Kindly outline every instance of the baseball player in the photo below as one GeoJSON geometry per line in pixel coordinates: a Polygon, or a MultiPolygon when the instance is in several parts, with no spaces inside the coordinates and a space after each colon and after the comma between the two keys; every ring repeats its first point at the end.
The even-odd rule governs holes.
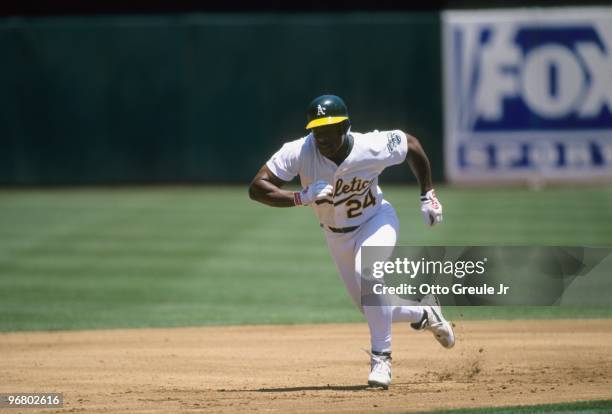
{"type": "Polygon", "coordinates": [[[446,348],[453,347],[455,340],[451,324],[445,320],[437,303],[433,302],[422,303],[417,306],[363,306],[361,302],[361,246],[395,246],[399,229],[398,218],[392,205],[384,199],[382,191],[378,184],[378,177],[386,167],[402,163],[406,160],[417,178],[421,189],[421,211],[427,225],[432,226],[442,221],[442,207],[432,187],[430,164],[418,140],[400,130],[359,133],[352,131],[347,108],[340,96],[324,95],[313,100],[308,108],[306,129],[310,131],[305,137],[286,143],[261,168],[250,184],[249,193],[251,199],[275,207],[310,206],[324,232],[327,244],[344,283],[355,304],[367,318],[371,339],[371,371],[367,380],[370,386],[387,389],[391,381],[391,326],[393,321],[408,321],[414,329],[431,331],[440,344],[446,348]],[[285,190],[281,188],[299,174],[302,190],[297,192],[285,190]]]}

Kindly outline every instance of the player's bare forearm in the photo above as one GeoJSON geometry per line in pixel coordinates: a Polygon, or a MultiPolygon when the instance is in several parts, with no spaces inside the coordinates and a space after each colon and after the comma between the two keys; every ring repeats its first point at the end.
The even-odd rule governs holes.
{"type": "Polygon", "coordinates": [[[264,165],[259,171],[249,186],[249,196],[251,199],[273,207],[291,207],[295,206],[294,197],[294,192],[279,188],[286,183],[286,182],[277,177],[264,165]]]}
{"type": "Polygon", "coordinates": [[[420,186],[421,195],[424,195],[433,188],[430,163],[426,154],[417,138],[407,135],[408,145],[407,161],[412,171],[417,179],[420,186]]]}

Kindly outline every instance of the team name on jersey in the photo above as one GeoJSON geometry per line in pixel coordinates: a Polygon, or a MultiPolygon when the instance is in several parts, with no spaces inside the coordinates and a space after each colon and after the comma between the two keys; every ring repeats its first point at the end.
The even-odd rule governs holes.
{"type": "Polygon", "coordinates": [[[375,178],[371,180],[363,180],[359,178],[355,177],[349,183],[345,183],[343,179],[338,178],[335,184],[334,197],[342,195],[356,192],[360,192],[368,188],[372,185],[375,180],[375,178]]]}

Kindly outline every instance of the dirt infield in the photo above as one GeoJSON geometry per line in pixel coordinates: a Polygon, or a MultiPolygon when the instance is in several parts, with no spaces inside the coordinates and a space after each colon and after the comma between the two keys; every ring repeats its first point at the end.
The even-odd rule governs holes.
{"type": "Polygon", "coordinates": [[[223,327],[20,333],[0,334],[0,392],[63,392],[65,407],[42,412],[173,412],[178,411],[223,412],[246,411],[275,412],[400,412],[449,408],[543,403],[612,398],[612,320],[584,320],[580,321],[469,321],[456,323],[457,345],[453,350],[442,349],[428,333],[414,332],[402,325],[394,325],[394,349],[393,384],[388,391],[366,389],[365,384],[369,367],[369,357],[359,349],[369,345],[366,324],[223,327]]]}

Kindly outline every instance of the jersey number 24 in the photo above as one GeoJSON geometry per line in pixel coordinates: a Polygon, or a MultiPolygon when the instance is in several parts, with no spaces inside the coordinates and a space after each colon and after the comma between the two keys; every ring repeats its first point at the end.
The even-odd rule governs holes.
{"type": "Polygon", "coordinates": [[[354,218],[359,216],[363,213],[363,209],[376,204],[376,199],[373,195],[370,188],[362,203],[361,201],[356,199],[352,199],[346,202],[347,210],[347,218],[354,218]]]}

